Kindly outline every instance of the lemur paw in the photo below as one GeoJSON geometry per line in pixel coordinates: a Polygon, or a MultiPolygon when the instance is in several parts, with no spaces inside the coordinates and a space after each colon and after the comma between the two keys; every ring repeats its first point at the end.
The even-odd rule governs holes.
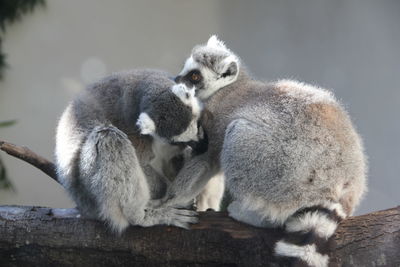
{"type": "Polygon", "coordinates": [[[189,210],[180,209],[172,208],[167,208],[169,211],[167,217],[167,225],[170,225],[190,230],[190,224],[193,224],[198,223],[197,212],[189,210]]]}

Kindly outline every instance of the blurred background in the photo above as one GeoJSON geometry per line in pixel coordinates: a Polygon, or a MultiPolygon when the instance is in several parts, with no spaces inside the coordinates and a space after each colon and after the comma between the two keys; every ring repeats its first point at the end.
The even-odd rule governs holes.
{"type": "MultiPolygon", "coordinates": [[[[88,83],[110,73],[127,69],[148,67],[165,69],[176,75],[194,45],[205,42],[211,34],[217,33],[232,50],[236,52],[256,77],[265,80],[275,80],[281,78],[293,78],[331,89],[344,104],[363,138],[369,159],[369,191],[356,214],[397,206],[400,202],[400,143],[398,139],[400,135],[400,1],[348,0],[271,1],[259,0],[240,1],[236,0],[158,0],[118,0],[114,1],[98,0],[47,0],[45,7],[38,7],[19,21],[9,25],[3,35],[2,47],[8,66],[0,83],[0,121],[17,120],[14,125],[0,128],[0,138],[21,145],[26,145],[36,152],[53,160],[54,136],[57,121],[68,102],[88,83]]],[[[36,205],[55,207],[74,207],[61,186],[34,167],[0,152],[1,158],[7,170],[9,178],[15,190],[0,190],[0,205],[11,204],[36,205]]]]}

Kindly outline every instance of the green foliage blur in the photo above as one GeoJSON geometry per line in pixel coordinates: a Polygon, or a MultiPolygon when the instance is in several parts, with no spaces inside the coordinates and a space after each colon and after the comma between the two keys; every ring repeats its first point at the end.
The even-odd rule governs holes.
{"type": "Polygon", "coordinates": [[[6,56],[2,49],[2,41],[8,25],[21,19],[24,14],[28,13],[33,11],[35,7],[40,6],[45,6],[45,0],[0,0],[0,79],[2,79],[4,75],[4,71],[7,66],[6,56]]]}
{"type": "MultiPolygon", "coordinates": [[[[0,156],[0,189],[8,189],[15,190],[10,180],[8,179],[6,169],[0,156]]],[[[7,127],[14,125],[17,122],[14,120],[9,120],[11,121],[6,121],[0,122],[0,128],[7,127]]]]}
{"type": "MultiPolygon", "coordinates": [[[[0,80],[4,78],[4,72],[7,66],[6,58],[6,54],[2,51],[2,44],[6,31],[6,27],[12,23],[17,21],[21,19],[23,15],[31,12],[38,6],[45,6],[45,0],[0,0],[0,80]]],[[[0,189],[10,189],[14,190],[13,186],[9,179],[8,180],[6,169],[3,162],[0,157],[0,189]]],[[[0,122],[0,128],[8,127],[15,124],[15,120],[6,121],[0,122]]]]}

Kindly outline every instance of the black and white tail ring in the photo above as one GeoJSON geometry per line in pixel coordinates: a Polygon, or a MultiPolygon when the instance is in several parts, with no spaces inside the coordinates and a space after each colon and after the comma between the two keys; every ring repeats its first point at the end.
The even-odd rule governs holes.
{"type": "Polygon", "coordinates": [[[275,247],[275,255],[280,258],[285,265],[292,266],[302,266],[323,267],[328,266],[329,260],[328,254],[331,248],[332,243],[330,239],[334,234],[338,225],[346,216],[341,205],[337,203],[332,204],[302,208],[292,215],[285,223],[285,228],[286,236],[278,242],[275,247]]]}

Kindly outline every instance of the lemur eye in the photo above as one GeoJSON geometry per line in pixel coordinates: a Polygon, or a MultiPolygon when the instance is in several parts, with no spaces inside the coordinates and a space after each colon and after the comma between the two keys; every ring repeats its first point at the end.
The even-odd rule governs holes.
{"type": "Polygon", "coordinates": [[[196,74],[197,73],[193,73],[191,77],[192,80],[195,81],[199,81],[200,79],[200,75],[196,74]]]}
{"type": "Polygon", "coordinates": [[[198,70],[194,70],[196,71],[193,71],[189,74],[190,80],[192,83],[196,83],[200,82],[202,78],[201,74],[198,70]]]}

